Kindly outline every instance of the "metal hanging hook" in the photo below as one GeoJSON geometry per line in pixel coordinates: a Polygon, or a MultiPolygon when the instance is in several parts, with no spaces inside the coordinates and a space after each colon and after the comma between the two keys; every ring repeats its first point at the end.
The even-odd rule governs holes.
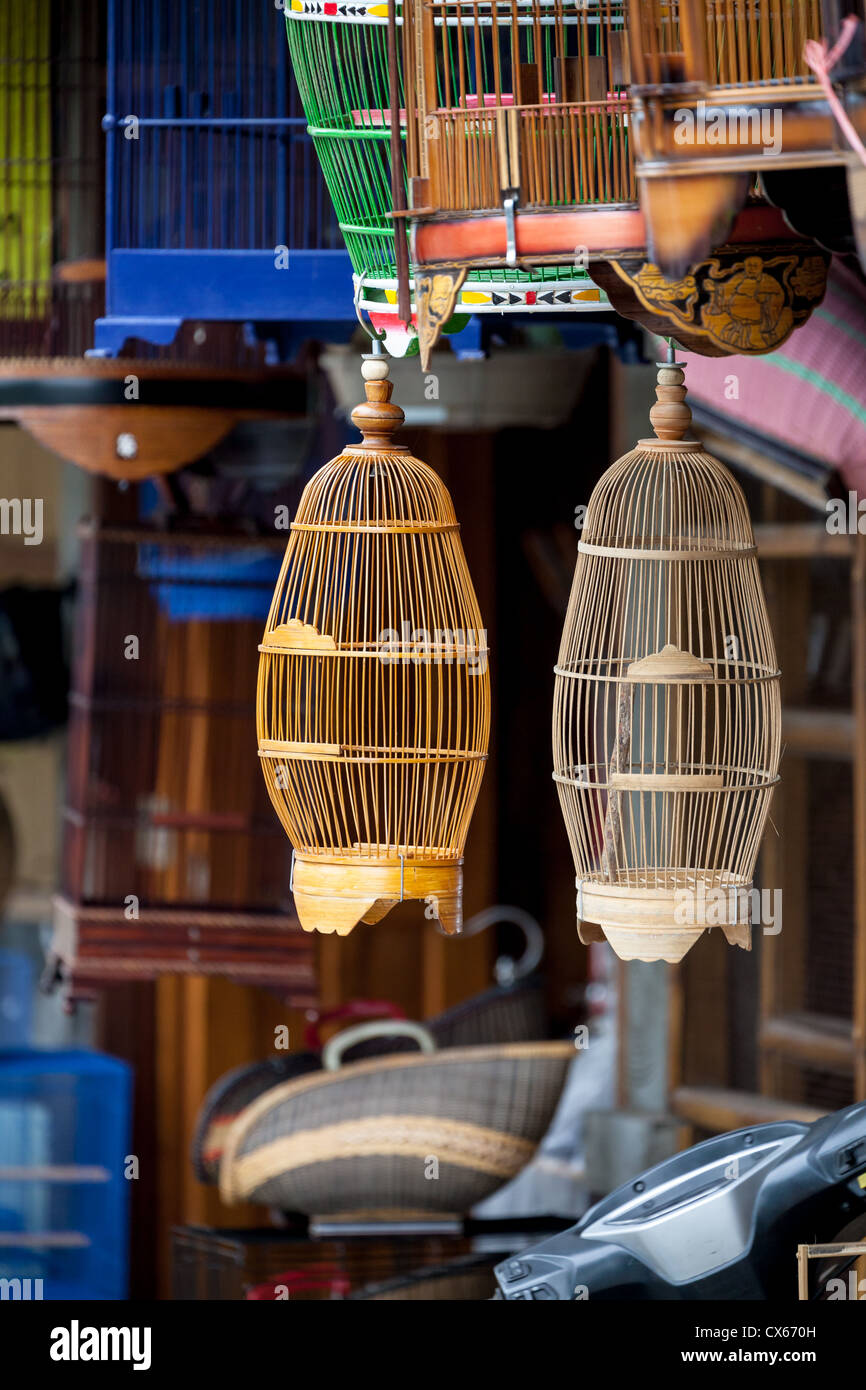
{"type": "Polygon", "coordinates": [[[378,332],[373,325],[364,318],[360,303],[361,296],[367,272],[363,271],[360,275],[354,276],[354,305],[356,316],[361,327],[373,342],[373,352],[382,353],[386,336],[384,332],[378,332]]]}
{"type": "MultiPolygon", "coordinates": [[[[464,925],[460,937],[466,939],[500,923],[509,923],[518,926],[523,933],[526,945],[522,955],[516,960],[508,956],[499,956],[494,965],[494,979],[501,988],[512,985],[529,975],[536,969],[544,953],[544,936],[539,923],[530,913],[516,906],[496,904],[473,915],[464,925]]],[[[444,930],[437,922],[437,929],[444,935],[444,930]]]]}

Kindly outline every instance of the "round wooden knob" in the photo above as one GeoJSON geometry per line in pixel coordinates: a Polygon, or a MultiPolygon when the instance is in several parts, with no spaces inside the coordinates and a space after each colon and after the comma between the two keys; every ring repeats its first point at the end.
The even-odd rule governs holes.
{"type": "Polygon", "coordinates": [[[364,446],[377,451],[387,450],[394,447],[392,440],[393,434],[404,423],[405,415],[400,407],[391,403],[393,384],[389,379],[389,363],[385,354],[365,354],[362,359],[361,372],[365,382],[366,401],[358,405],[352,412],[351,419],[362,434],[364,446]]]}
{"type": "Polygon", "coordinates": [[[383,353],[362,354],[361,374],[365,382],[379,380],[385,380],[389,379],[390,369],[388,359],[383,353]]]}
{"type": "Polygon", "coordinates": [[[650,420],[656,435],[660,440],[673,441],[681,440],[691,425],[692,417],[691,411],[685,400],[684,372],[679,364],[659,364],[656,389],[657,402],[650,410],[650,420]]]}

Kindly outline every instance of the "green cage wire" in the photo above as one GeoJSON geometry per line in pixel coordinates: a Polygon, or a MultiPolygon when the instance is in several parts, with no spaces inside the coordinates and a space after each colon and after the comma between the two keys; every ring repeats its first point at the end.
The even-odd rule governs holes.
{"type": "MultiPolygon", "coordinates": [[[[390,97],[387,52],[387,0],[331,3],[326,0],[287,0],[285,14],[291,61],[311,135],[357,279],[362,278],[364,307],[388,310],[396,307],[396,273],[393,220],[387,215],[391,208],[390,97]]],[[[607,299],[581,267],[559,265],[520,269],[496,267],[471,270],[456,308],[465,312],[607,308],[607,299]],[[535,292],[547,289],[561,292],[537,302],[535,292]]],[[[402,60],[398,59],[405,174],[405,97],[402,60]]],[[[402,26],[402,4],[397,0],[396,21],[402,26]]]]}

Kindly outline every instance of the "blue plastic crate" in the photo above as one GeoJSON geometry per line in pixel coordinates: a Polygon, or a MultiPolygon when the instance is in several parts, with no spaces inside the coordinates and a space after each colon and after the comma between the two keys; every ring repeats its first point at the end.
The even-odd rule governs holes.
{"type": "Polygon", "coordinates": [[[169,621],[266,621],[282,560],[280,553],[252,547],[248,550],[227,550],[177,551],[155,543],[144,543],[138,547],[137,570],[144,579],[161,581],[152,585],[152,591],[169,621]]]}
{"type": "Polygon", "coordinates": [[[351,267],[311,141],[287,57],[283,11],[270,0],[109,0],[106,109],[106,316],[96,323],[96,351],[115,355],[130,336],[163,345],[171,343],[184,319],[296,324],[305,336],[345,338],[354,319],[351,267]]]}
{"type": "Polygon", "coordinates": [[[0,1053],[0,1299],[27,1297],[54,1300],[120,1300],[127,1296],[129,1181],[125,1173],[130,1145],[132,1074],[127,1063],[101,1054],[83,1051],[15,1050],[0,1053]]]}

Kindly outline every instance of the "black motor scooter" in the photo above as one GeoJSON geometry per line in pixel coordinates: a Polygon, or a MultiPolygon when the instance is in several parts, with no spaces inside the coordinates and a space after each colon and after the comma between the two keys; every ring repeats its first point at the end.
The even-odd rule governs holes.
{"type": "MultiPolygon", "coordinates": [[[[496,1265],[497,1298],[528,1300],[790,1300],[798,1297],[796,1252],[799,1244],[859,1240],[866,1232],[866,1101],[811,1123],[772,1122],[714,1137],[659,1164],[594,1205],[577,1225],[496,1265]]],[[[827,1296],[827,1283],[851,1263],[821,1261],[812,1297],[827,1296]]]]}

